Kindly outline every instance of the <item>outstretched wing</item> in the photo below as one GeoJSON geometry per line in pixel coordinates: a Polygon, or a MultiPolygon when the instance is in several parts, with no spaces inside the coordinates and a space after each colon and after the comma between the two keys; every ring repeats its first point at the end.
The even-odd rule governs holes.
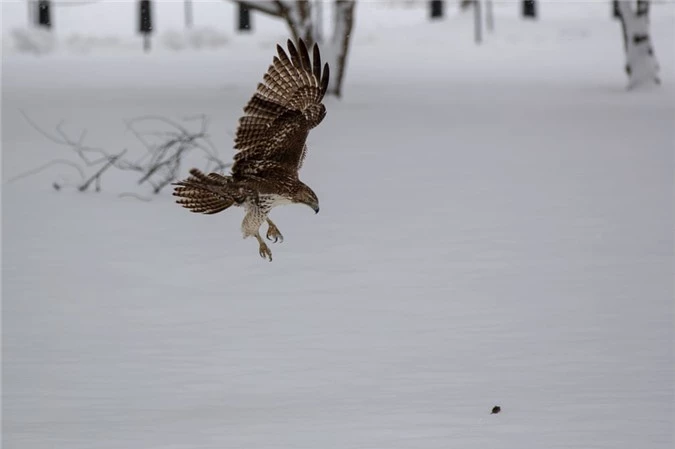
{"type": "Polygon", "coordinates": [[[273,163],[295,173],[301,167],[306,151],[305,141],[310,130],[318,125],[325,118],[326,110],[321,102],[327,90],[329,78],[329,66],[325,64],[322,71],[319,47],[314,44],[312,59],[303,40],[299,40],[298,49],[289,39],[288,46],[290,57],[281,46],[277,45],[278,57],[275,56],[256,91],[244,109],[245,114],[240,118],[235,137],[235,149],[240,151],[235,155],[232,170],[233,175],[255,173],[265,165],[259,162],[273,163]]]}

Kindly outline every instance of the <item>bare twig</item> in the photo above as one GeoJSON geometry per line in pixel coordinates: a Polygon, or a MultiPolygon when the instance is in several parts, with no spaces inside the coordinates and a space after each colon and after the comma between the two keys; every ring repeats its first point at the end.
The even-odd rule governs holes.
{"type": "MultiPolygon", "coordinates": [[[[230,165],[219,158],[217,149],[209,138],[207,131],[209,122],[208,117],[202,114],[184,118],[183,122],[198,122],[199,131],[191,131],[184,125],[176,121],[162,116],[148,115],[125,121],[126,126],[134,135],[144,150],[141,155],[134,160],[126,159],[127,149],[115,154],[110,153],[102,149],[83,145],[88,130],[81,131],[77,139],[71,138],[65,130],[63,121],[58,123],[54,133],[48,133],[22,112],[28,123],[47,139],[56,144],[71,148],[86,167],[95,167],[96,171],[87,178],[84,169],[75,162],[61,159],[54,160],[44,165],[12,178],[9,182],[36,174],[54,165],[65,164],[75,168],[80,175],[82,182],[76,185],[78,190],[84,192],[94,183],[95,191],[100,191],[103,176],[113,167],[125,171],[134,171],[142,174],[137,183],[141,184],[146,183],[151,186],[154,193],[158,193],[178,178],[184,155],[194,150],[198,150],[206,160],[208,166],[213,166],[222,173],[230,165]],[[141,124],[156,127],[151,131],[144,131],[140,129],[141,124]]],[[[67,184],[53,182],[53,187],[58,191],[67,184]]]]}
{"type": "Polygon", "coordinates": [[[127,150],[125,150],[113,157],[105,164],[93,175],[78,188],[78,190],[83,191],[87,190],[92,181],[97,181],[97,191],[100,191],[100,185],[99,180],[102,174],[109,168],[114,165],[117,160],[127,152],[127,150]]]}
{"type": "Polygon", "coordinates": [[[76,169],[80,175],[83,180],[85,178],[85,174],[81,167],[74,163],[70,161],[61,159],[56,159],[36,168],[20,174],[8,180],[7,183],[12,183],[20,179],[30,176],[35,175],[43,171],[52,166],[61,164],[63,165],[67,165],[76,169]]]}
{"type": "Polygon", "coordinates": [[[258,11],[265,14],[278,17],[282,15],[283,11],[281,2],[277,1],[269,2],[270,1],[262,2],[250,1],[238,0],[234,0],[243,6],[247,7],[248,9],[258,11]]]}
{"type": "Polygon", "coordinates": [[[142,116],[127,121],[127,123],[133,126],[134,124],[139,123],[145,121],[154,121],[163,122],[179,130],[183,134],[190,134],[189,131],[176,122],[172,120],[162,116],[150,115],[142,116]]]}
{"type": "Polygon", "coordinates": [[[151,198],[143,197],[135,193],[127,192],[117,195],[121,198],[124,198],[129,197],[137,199],[141,201],[147,202],[151,202],[151,198]]]}

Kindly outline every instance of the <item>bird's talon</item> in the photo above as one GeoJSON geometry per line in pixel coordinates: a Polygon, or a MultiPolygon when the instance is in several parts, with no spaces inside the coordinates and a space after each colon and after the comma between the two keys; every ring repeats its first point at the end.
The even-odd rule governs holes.
{"type": "Polygon", "coordinates": [[[271,225],[268,229],[268,231],[266,235],[267,239],[272,242],[275,243],[279,242],[279,243],[283,242],[283,236],[276,227],[271,225]]]}
{"type": "Polygon", "coordinates": [[[259,255],[264,259],[269,259],[270,263],[272,260],[272,253],[270,249],[263,243],[262,243],[259,249],[259,255]]]}

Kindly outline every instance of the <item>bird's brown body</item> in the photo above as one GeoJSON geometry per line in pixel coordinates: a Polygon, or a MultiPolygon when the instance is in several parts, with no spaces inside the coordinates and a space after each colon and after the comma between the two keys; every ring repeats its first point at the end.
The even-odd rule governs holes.
{"type": "Polygon", "coordinates": [[[315,212],[319,211],[318,199],[315,193],[299,179],[298,173],[307,152],[306,140],[310,130],[318,125],[326,115],[325,107],[321,102],[328,86],[329,70],[327,63],[322,70],[318,45],[314,45],[312,61],[303,40],[299,41],[298,49],[289,39],[288,44],[290,58],[281,47],[277,46],[278,55],[264,76],[264,82],[259,84],[256,92],[244,109],[245,114],[240,119],[235,138],[235,149],[240,150],[235,154],[230,176],[215,173],[205,174],[196,169],[190,170],[190,177],[176,184],[174,195],[178,197],[177,203],[196,213],[212,214],[220,212],[234,205],[246,208],[246,214],[241,226],[244,238],[254,236],[259,241],[261,257],[272,259],[271,252],[260,236],[259,228],[266,221],[269,225],[267,238],[276,242],[284,238],[268,216],[272,208],[283,204],[300,203],[310,206],[315,212]]]}

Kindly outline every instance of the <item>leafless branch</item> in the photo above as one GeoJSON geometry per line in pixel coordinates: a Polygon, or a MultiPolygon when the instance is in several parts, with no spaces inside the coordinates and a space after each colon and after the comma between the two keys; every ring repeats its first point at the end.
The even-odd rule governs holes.
{"type": "Polygon", "coordinates": [[[135,198],[141,201],[147,202],[151,202],[151,198],[143,197],[135,193],[127,192],[117,195],[121,198],[125,198],[128,197],[135,198]]]}
{"type": "Polygon", "coordinates": [[[100,163],[107,158],[104,150],[97,148],[85,146],[82,143],[86,135],[86,129],[82,132],[79,139],[76,140],[69,138],[63,129],[64,122],[62,120],[56,127],[56,135],[48,133],[34,122],[25,112],[21,111],[22,114],[29,124],[47,139],[59,145],[71,147],[87,166],[91,166],[100,163]],[[98,154],[101,158],[92,160],[85,155],[85,153],[93,153],[98,154]]]}
{"type": "Polygon", "coordinates": [[[8,180],[7,183],[11,183],[23,178],[30,176],[35,175],[55,165],[67,165],[76,169],[80,175],[83,181],[85,176],[83,169],[72,161],[60,159],[56,159],[36,168],[20,174],[8,180]]]}
{"type": "Polygon", "coordinates": [[[251,10],[257,11],[265,14],[277,17],[281,16],[283,11],[282,8],[283,4],[279,1],[256,1],[234,0],[241,5],[246,7],[251,10]]]}
{"type": "Polygon", "coordinates": [[[80,186],[78,190],[82,191],[86,191],[91,183],[91,182],[96,181],[96,192],[100,191],[100,179],[102,174],[108,169],[115,164],[115,162],[127,152],[127,150],[125,150],[120,153],[116,155],[111,158],[93,175],[80,186]]]}
{"type": "MultiPolygon", "coordinates": [[[[22,112],[29,124],[48,140],[58,145],[67,147],[74,151],[83,164],[84,168],[75,162],[63,159],[58,159],[12,178],[10,182],[39,173],[54,165],[63,164],[76,168],[82,181],[74,186],[80,191],[87,191],[93,183],[96,191],[100,191],[103,176],[112,168],[124,171],[139,172],[141,175],[136,184],[148,183],[154,193],[158,193],[169,184],[178,179],[183,159],[188,153],[196,151],[202,155],[206,161],[207,165],[222,173],[230,165],[219,158],[217,149],[208,136],[208,117],[202,114],[184,118],[185,125],[177,121],[161,116],[147,115],[125,121],[127,127],[140,143],[142,151],[140,156],[132,160],[126,157],[128,149],[115,154],[99,148],[85,146],[84,141],[88,133],[84,129],[77,138],[71,137],[65,129],[63,121],[58,123],[53,133],[47,132],[22,112]],[[199,127],[199,131],[191,131],[186,123],[194,123],[199,127]],[[94,168],[94,173],[87,177],[85,168],[94,168]]],[[[72,185],[55,181],[52,185],[56,190],[72,185]]]]}

